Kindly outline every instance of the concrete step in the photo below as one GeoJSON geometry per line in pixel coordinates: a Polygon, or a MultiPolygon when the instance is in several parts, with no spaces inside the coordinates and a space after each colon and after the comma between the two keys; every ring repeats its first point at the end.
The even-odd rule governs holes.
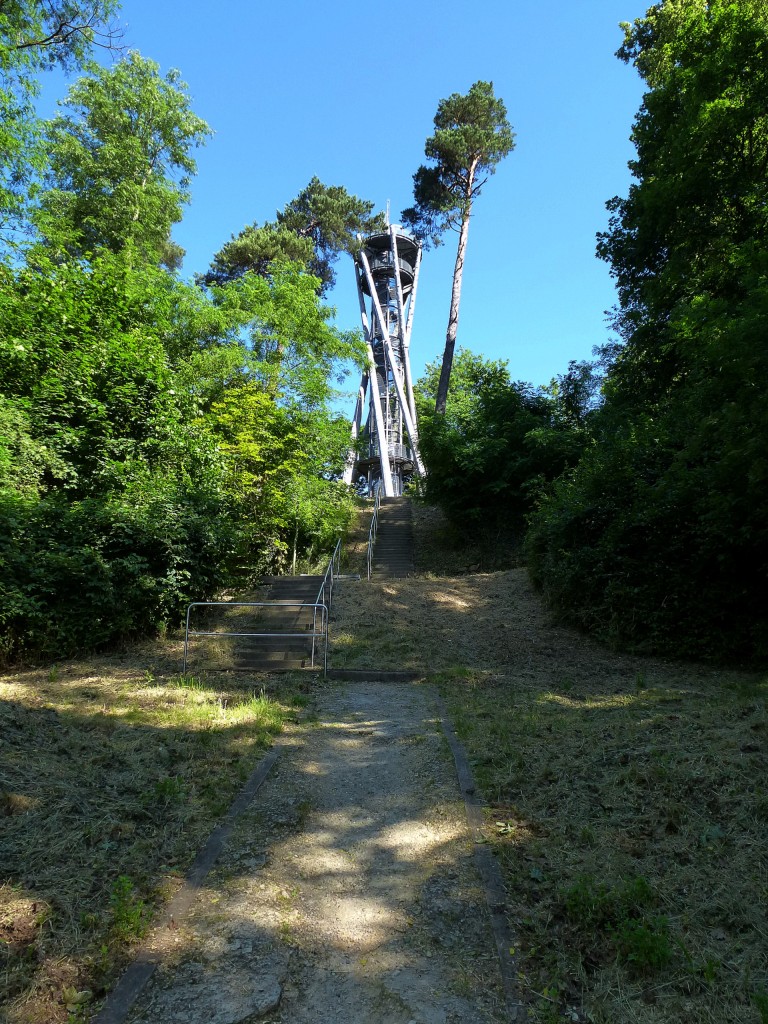
{"type": "MultiPolygon", "coordinates": [[[[251,622],[252,629],[279,634],[274,636],[243,639],[234,653],[232,670],[257,672],[284,671],[311,668],[312,637],[278,635],[311,632],[316,624],[319,629],[322,619],[310,608],[300,608],[298,604],[313,605],[316,601],[324,577],[316,575],[289,576],[263,577],[261,583],[267,590],[265,601],[272,603],[273,607],[253,609],[254,616],[251,622]]],[[[315,638],[315,668],[322,667],[322,642],[315,638]]]]}
{"type": "Polygon", "coordinates": [[[400,498],[382,499],[379,515],[377,538],[373,553],[372,576],[380,578],[404,578],[414,571],[413,552],[412,513],[410,499],[400,498]]]}
{"type": "Polygon", "coordinates": [[[270,659],[264,658],[238,661],[231,665],[231,671],[240,672],[280,672],[310,669],[321,671],[323,667],[322,655],[316,654],[314,667],[309,655],[300,660],[283,658],[284,659],[270,659]]]}

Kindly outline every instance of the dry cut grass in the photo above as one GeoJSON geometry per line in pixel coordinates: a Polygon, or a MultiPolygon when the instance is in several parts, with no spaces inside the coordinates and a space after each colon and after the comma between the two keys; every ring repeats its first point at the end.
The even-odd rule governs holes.
{"type": "Polygon", "coordinates": [[[332,664],[363,668],[412,668],[436,672],[489,807],[486,838],[498,856],[507,881],[512,919],[519,935],[520,982],[533,1022],[590,1021],[599,1024],[768,1024],[768,759],[767,678],[758,675],[614,654],[579,634],[550,624],[521,567],[499,572],[456,574],[456,549],[449,553],[450,576],[438,576],[440,535],[432,532],[427,555],[431,571],[411,579],[342,585],[338,605],[332,664]]]}
{"type": "Polygon", "coordinates": [[[0,1005],[9,1024],[84,1020],[148,926],[153,910],[177,888],[191,859],[289,714],[302,702],[303,681],[288,679],[211,676],[201,679],[179,676],[177,654],[152,646],[125,656],[82,661],[0,675],[0,1005]]]}
{"type": "Polygon", "coordinates": [[[452,712],[490,807],[487,834],[504,870],[520,940],[525,985],[536,1021],[582,1020],[644,1024],[765,1022],[768,1009],[768,922],[768,792],[766,788],[766,680],[647,663],[632,675],[589,670],[523,678],[512,672],[449,673],[444,681],[452,712]]]}

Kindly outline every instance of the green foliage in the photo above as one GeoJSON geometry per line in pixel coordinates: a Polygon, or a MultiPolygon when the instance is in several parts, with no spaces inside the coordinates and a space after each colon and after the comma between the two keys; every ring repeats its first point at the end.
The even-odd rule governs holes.
{"type": "Polygon", "coordinates": [[[492,83],[477,81],[465,96],[455,93],[440,102],[434,119],[435,133],[425,142],[425,154],[432,165],[421,165],[414,176],[414,206],[401,212],[401,220],[425,244],[440,244],[443,233],[450,227],[459,231],[445,346],[435,400],[435,410],[438,415],[445,415],[458,327],[461,290],[472,206],[489,176],[494,173],[497,165],[514,147],[514,138],[503,101],[494,96],[492,83]]]}
{"type": "Polygon", "coordinates": [[[343,467],[349,440],[348,423],[330,411],[329,402],[336,395],[332,383],[342,363],[363,358],[359,337],[338,332],[329,325],[331,311],[318,303],[317,280],[293,264],[274,264],[268,278],[249,272],[216,292],[217,302],[228,311],[237,311],[248,331],[246,372],[230,383],[205,419],[220,448],[228,493],[241,511],[243,525],[238,568],[251,582],[265,570],[280,571],[295,565],[300,551],[308,557],[324,547],[333,546],[336,536],[348,526],[353,510],[352,497],[335,479],[343,467]]]}
{"type": "Polygon", "coordinates": [[[668,964],[672,957],[672,949],[669,939],[669,927],[667,919],[661,915],[642,921],[631,919],[622,921],[616,926],[614,937],[619,957],[624,960],[635,970],[640,972],[662,968],[668,964]]]}
{"type": "Polygon", "coordinates": [[[214,289],[215,300],[225,313],[243,328],[248,351],[248,379],[257,379],[272,397],[311,409],[319,408],[334,395],[333,381],[343,379],[342,363],[363,360],[365,349],[358,334],[340,332],[329,324],[334,310],[321,304],[317,293],[318,279],[306,274],[298,264],[279,262],[272,265],[269,277],[265,278],[249,272],[222,288],[214,289]]]}
{"type": "Polygon", "coordinates": [[[33,0],[6,0],[0,10],[0,228],[4,233],[4,242],[11,242],[12,229],[21,226],[36,179],[45,166],[46,155],[34,109],[34,101],[39,91],[38,74],[58,66],[68,72],[82,67],[95,46],[113,48],[117,35],[110,21],[119,7],[117,0],[47,0],[46,4],[33,0]]]}
{"type": "Polygon", "coordinates": [[[577,469],[557,482],[539,505],[528,536],[529,563],[534,579],[543,586],[551,606],[567,619],[616,644],[642,649],[664,650],[676,656],[762,658],[768,654],[765,577],[768,560],[768,537],[762,512],[768,497],[759,433],[767,428],[765,413],[756,397],[742,391],[738,404],[729,393],[718,395],[718,374],[713,373],[708,384],[703,381],[657,418],[637,415],[631,424],[617,423],[609,407],[595,425],[596,443],[586,451],[577,469]]]}
{"type": "Polygon", "coordinates": [[[357,246],[357,235],[383,230],[385,223],[382,213],[373,214],[373,204],[349,193],[342,186],[326,186],[314,176],[305,189],[281,211],[277,211],[276,222],[248,225],[216,254],[209,270],[202,280],[207,285],[221,285],[239,278],[250,271],[262,277],[269,277],[274,263],[283,264],[287,261],[299,264],[318,280],[317,286],[322,294],[335,283],[334,264],[342,252],[353,252],[357,246]]]}
{"type": "Polygon", "coordinates": [[[768,993],[763,989],[759,989],[753,993],[752,999],[753,1003],[759,1014],[761,1024],[768,1024],[768,993]]]}
{"type": "Polygon", "coordinates": [[[153,789],[153,796],[158,803],[166,805],[181,801],[185,795],[184,780],[177,776],[165,776],[155,782],[153,789]]]}
{"type": "Polygon", "coordinates": [[[614,887],[584,875],[563,893],[563,910],[571,925],[579,932],[590,953],[605,955],[606,950],[610,950],[634,970],[641,973],[662,968],[672,959],[672,951],[667,918],[652,913],[655,902],[654,893],[645,878],[639,877],[627,880],[614,887]]]}
{"type": "Polygon", "coordinates": [[[181,219],[181,206],[189,200],[189,184],[196,167],[189,150],[203,143],[212,130],[191,111],[184,84],[176,70],[161,78],[157,64],[133,52],[111,69],[94,67],[89,75],[76,82],[62,106],[70,112],[59,114],[46,128],[46,141],[50,156],[48,183],[37,217],[38,226],[50,244],[76,254],[96,252],[102,248],[117,253],[129,247],[174,266],[181,253],[170,244],[170,228],[181,219]]]}
{"type": "Polygon", "coordinates": [[[0,613],[0,653],[5,661],[27,652],[43,657],[60,657],[133,636],[156,633],[161,623],[178,624],[189,601],[214,594],[226,581],[226,563],[235,544],[236,528],[225,502],[204,494],[155,477],[143,486],[129,487],[123,495],[72,502],[59,492],[43,498],[24,497],[10,492],[0,493],[0,554],[2,609],[0,613]]]}
{"type": "Polygon", "coordinates": [[[211,132],[193,112],[177,71],[161,77],[157,65],[133,52],[110,69],[93,66],[71,89],[61,114],[46,125],[44,162],[32,109],[37,72],[48,66],[82,67],[93,45],[111,43],[105,21],[117,6],[109,0],[56,0],[44,6],[15,0],[0,11],[0,108],[10,114],[0,132],[0,193],[7,215],[22,216],[30,181],[36,181],[36,241],[0,272],[0,658],[60,657],[164,629],[181,621],[187,603],[319,555],[347,525],[353,508],[351,496],[335,479],[343,463],[349,428],[329,409],[348,362],[362,359],[360,338],[331,327],[332,312],[318,300],[323,282],[305,270],[316,262],[329,282],[336,253],[352,246],[355,231],[380,222],[367,203],[315,179],[259,238],[263,246],[276,242],[259,267],[241,266],[210,291],[181,283],[171,271],[181,254],[169,236],[189,195],[193,151],[211,132]]]}
{"type": "Polygon", "coordinates": [[[650,86],[633,128],[638,158],[630,165],[636,178],[626,199],[611,200],[611,229],[600,237],[598,252],[610,262],[621,296],[615,323],[625,341],[610,354],[603,407],[592,423],[594,440],[576,469],[554,485],[534,516],[529,537],[530,565],[552,607],[567,619],[621,645],[691,657],[763,661],[768,655],[768,525],[763,512],[768,502],[768,418],[761,397],[768,383],[768,361],[764,341],[768,323],[768,260],[765,253],[768,74],[768,18],[764,6],[750,0],[658,4],[626,31],[623,59],[633,61],[650,86]]]}
{"type": "Polygon", "coordinates": [[[268,223],[261,226],[256,224],[248,225],[236,236],[232,237],[216,254],[208,271],[201,279],[202,283],[209,286],[220,286],[240,278],[249,272],[265,278],[269,276],[273,263],[289,261],[306,267],[312,258],[313,248],[311,237],[298,235],[292,230],[277,224],[268,223]]]}
{"type": "Polygon", "coordinates": [[[325,186],[315,175],[301,193],[276,215],[278,227],[292,231],[297,237],[311,240],[313,254],[308,265],[309,272],[320,279],[324,291],[335,284],[334,264],[341,252],[352,253],[358,248],[357,236],[385,230],[386,224],[383,213],[374,213],[374,204],[349,193],[342,186],[325,186]]]}
{"type": "Polygon", "coordinates": [[[205,314],[185,286],[170,283],[164,271],[131,271],[119,257],[106,256],[90,265],[67,263],[20,273],[17,292],[5,291],[5,344],[0,353],[0,371],[7,387],[2,413],[0,519],[2,523],[3,599],[0,645],[6,659],[30,651],[53,658],[178,623],[189,600],[209,598],[238,572],[250,580],[266,569],[286,567],[291,549],[304,553],[331,545],[351,515],[352,501],[345,488],[330,478],[342,463],[349,428],[327,411],[333,355],[353,351],[324,324],[312,282],[266,284],[258,320],[253,293],[246,311],[235,300],[205,314]],[[235,360],[227,355],[226,326],[237,329],[249,322],[263,358],[237,344],[235,360]],[[206,349],[195,342],[195,330],[206,330],[206,349]],[[177,323],[156,317],[169,305],[177,323]],[[207,333],[215,326],[221,332],[216,346],[207,333]],[[180,385],[194,379],[194,392],[180,385]],[[176,352],[175,373],[168,350],[176,352]],[[302,378],[302,358],[309,364],[302,378]]]}
{"type": "Polygon", "coordinates": [[[492,83],[480,81],[473,84],[466,95],[455,93],[440,101],[434,120],[435,132],[425,142],[425,155],[433,164],[420,166],[414,176],[414,206],[403,211],[401,217],[403,224],[425,243],[440,244],[445,230],[458,227],[470,214],[473,201],[479,194],[488,177],[494,173],[499,162],[514,149],[514,137],[503,101],[494,95],[492,83]]]}
{"type": "Polygon", "coordinates": [[[572,426],[559,400],[522,383],[511,381],[505,362],[488,360],[460,348],[453,369],[453,381],[445,416],[434,415],[433,397],[437,388],[440,368],[436,363],[428,366],[425,376],[417,385],[422,451],[428,471],[425,483],[426,498],[441,505],[453,523],[466,532],[475,533],[478,529],[496,531],[504,528],[521,533],[540,484],[560,474],[568,463],[575,461],[583,448],[585,431],[572,426]]]}
{"type": "Polygon", "coordinates": [[[327,410],[335,361],[355,351],[356,342],[334,334],[317,300],[314,281],[288,271],[270,281],[240,282],[217,305],[157,268],[132,269],[130,258],[106,254],[90,263],[44,261],[39,253],[36,267],[22,269],[0,294],[0,315],[3,325],[0,368],[5,393],[0,404],[0,512],[2,523],[3,600],[0,647],[6,659],[30,652],[53,658],[178,623],[189,600],[211,597],[238,572],[251,581],[263,569],[285,567],[294,548],[302,555],[331,545],[353,508],[345,488],[329,479],[342,463],[348,428],[327,410]],[[248,349],[238,341],[244,327],[250,330],[248,349]]]}
{"type": "Polygon", "coordinates": [[[211,421],[229,472],[227,487],[242,512],[240,570],[252,581],[268,568],[276,572],[287,568],[289,555],[295,567],[297,552],[332,547],[336,537],[348,527],[354,508],[349,490],[331,477],[342,467],[349,436],[348,423],[320,408],[312,412],[276,404],[272,395],[256,380],[228,390],[222,402],[213,407],[211,421]]]}
{"type": "Polygon", "coordinates": [[[176,395],[164,335],[170,326],[156,318],[155,297],[165,302],[168,289],[175,290],[177,305],[184,302],[186,289],[174,285],[162,271],[134,271],[119,257],[106,256],[91,263],[49,261],[39,254],[35,268],[23,268],[13,285],[0,294],[0,320],[4,329],[0,346],[0,376],[7,405],[14,407],[13,422],[4,432],[13,479],[20,489],[30,491],[62,487],[73,497],[80,498],[122,487],[124,481],[151,468],[174,468],[180,474],[205,457],[204,444],[184,427],[186,396],[176,395]],[[10,457],[23,455],[22,463],[10,457]]]}
{"type": "Polygon", "coordinates": [[[129,942],[145,935],[149,922],[149,912],[145,903],[137,895],[132,881],[128,876],[120,875],[114,883],[109,899],[109,903],[112,920],[112,936],[119,941],[129,942]]]}

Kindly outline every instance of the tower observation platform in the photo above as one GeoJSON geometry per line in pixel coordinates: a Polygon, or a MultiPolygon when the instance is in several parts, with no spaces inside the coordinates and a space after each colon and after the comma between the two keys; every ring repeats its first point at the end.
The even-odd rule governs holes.
{"type": "Polygon", "coordinates": [[[386,231],[360,239],[361,246],[355,258],[355,270],[362,325],[368,353],[368,365],[361,377],[352,426],[352,445],[344,475],[345,482],[363,484],[369,490],[379,481],[385,497],[398,497],[413,474],[424,475],[419,451],[418,434],[409,352],[422,247],[395,224],[386,231]]]}

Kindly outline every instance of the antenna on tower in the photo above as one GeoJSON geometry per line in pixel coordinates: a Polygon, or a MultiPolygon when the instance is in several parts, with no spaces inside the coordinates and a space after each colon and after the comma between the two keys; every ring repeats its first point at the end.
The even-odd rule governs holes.
{"type": "MultiPolygon", "coordinates": [[[[362,324],[368,355],[368,366],[362,374],[352,427],[352,445],[344,475],[346,484],[363,481],[369,494],[378,482],[385,497],[400,496],[411,474],[424,475],[424,468],[420,457],[415,403],[409,357],[410,340],[422,249],[417,241],[388,223],[387,230],[365,237],[354,260],[362,324]],[[367,404],[367,418],[363,421],[367,404]]],[[[387,222],[391,211],[387,202],[387,222]]]]}

